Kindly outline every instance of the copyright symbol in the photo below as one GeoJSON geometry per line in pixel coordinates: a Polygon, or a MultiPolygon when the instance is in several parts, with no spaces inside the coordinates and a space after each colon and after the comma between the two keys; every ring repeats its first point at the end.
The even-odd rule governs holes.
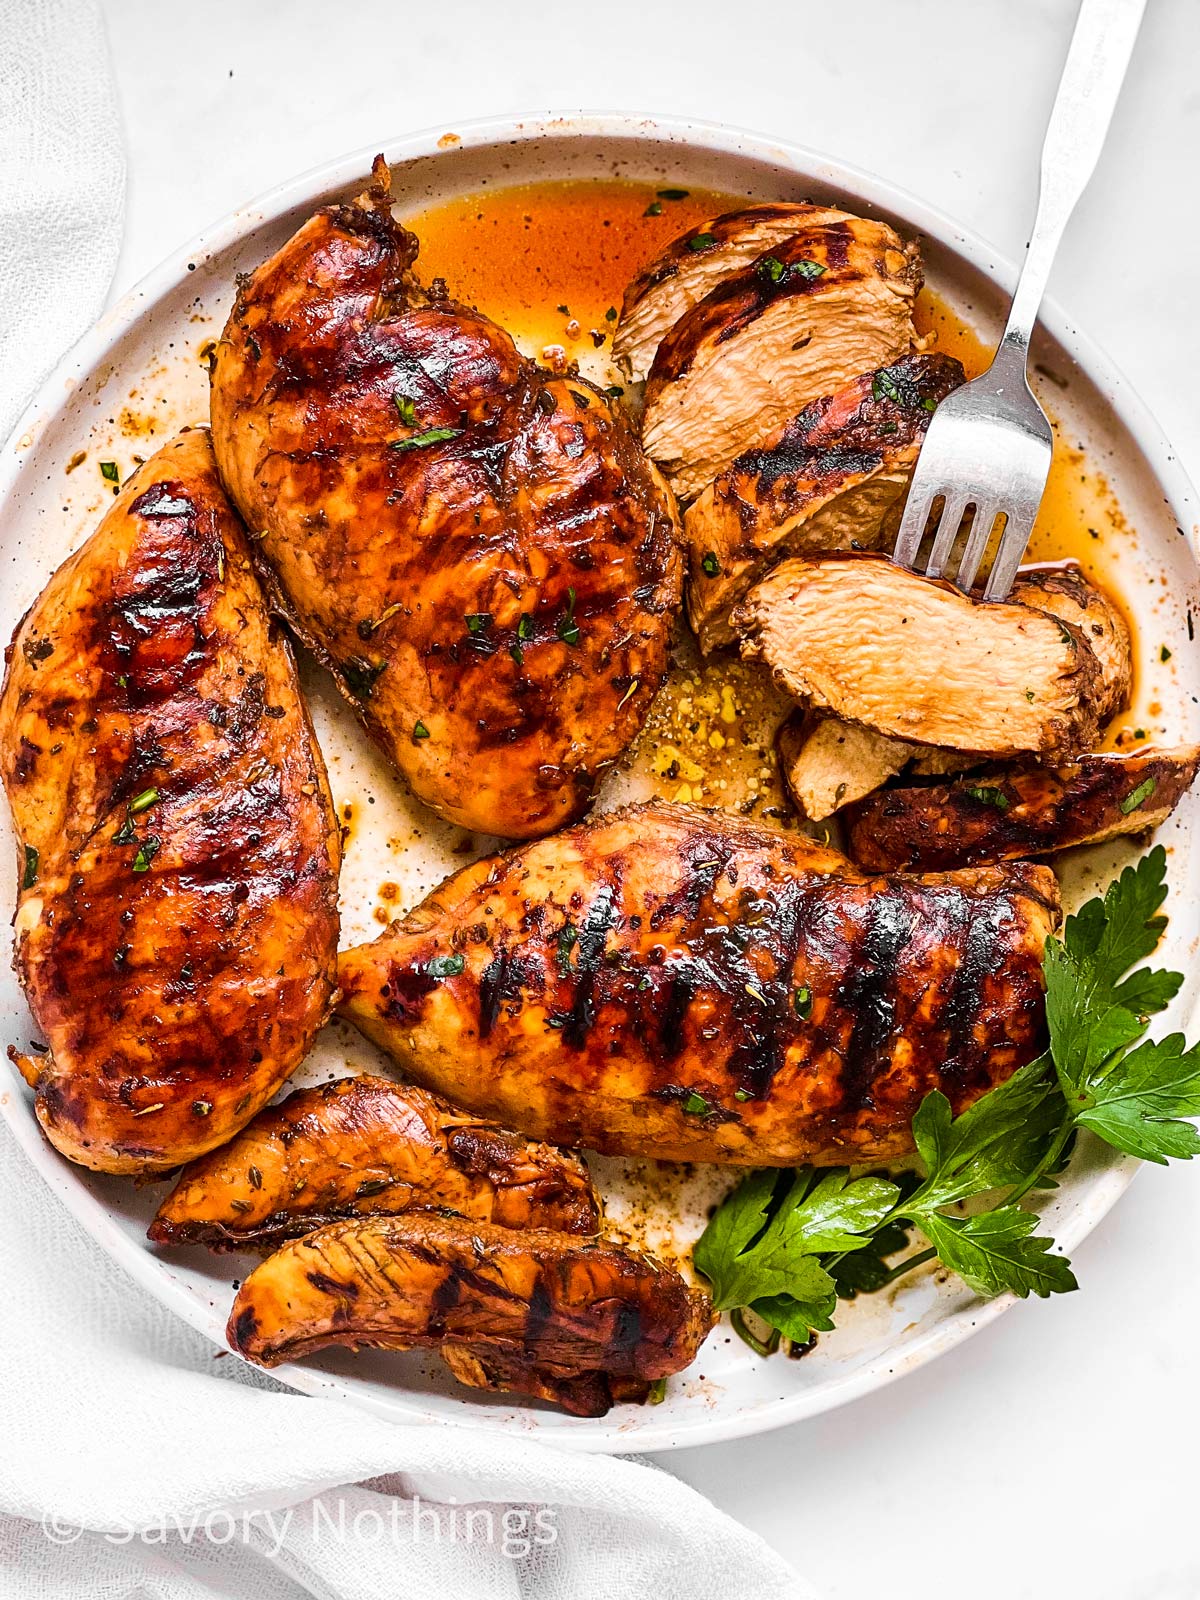
{"type": "Polygon", "coordinates": [[[41,1520],[42,1531],[49,1542],[59,1546],[65,1546],[74,1543],[82,1536],[83,1528],[72,1525],[65,1520],[52,1513],[47,1513],[41,1520]]]}

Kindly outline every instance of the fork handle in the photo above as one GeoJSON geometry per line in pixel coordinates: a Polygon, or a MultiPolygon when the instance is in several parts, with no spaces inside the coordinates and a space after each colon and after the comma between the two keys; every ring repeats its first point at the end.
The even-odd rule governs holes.
{"type": "Polygon", "coordinates": [[[1065,225],[1096,166],[1139,29],[1147,0],[1082,0],[1043,145],[1037,213],[999,353],[1020,354],[1023,369],[1036,318],[1065,225]]]}

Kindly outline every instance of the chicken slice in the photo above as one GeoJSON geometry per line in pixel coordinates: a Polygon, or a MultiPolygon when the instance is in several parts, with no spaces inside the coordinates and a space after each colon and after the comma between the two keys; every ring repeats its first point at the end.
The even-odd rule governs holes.
{"type": "Polygon", "coordinates": [[[683,521],[689,559],[688,612],[704,653],[734,640],[728,613],[775,560],[786,554],[808,555],[843,549],[875,550],[891,542],[898,527],[904,499],[930,419],[938,403],[965,380],[960,362],[939,354],[915,354],[856,378],[837,393],[807,405],[766,447],[741,454],[690,506],[683,521]]]}
{"type": "Polygon", "coordinates": [[[264,1110],[230,1143],[188,1165],[151,1223],[149,1238],[159,1244],[203,1244],[215,1249],[270,1248],[340,1218],[442,1208],[505,1227],[541,1227],[582,1234],[596,1233],[600,1206],[584,1162],[573,1153],[529,1141],[483,1119],[465,1114],[423,1090],[365,1074],[298,1091],[264,1110]]]}
{"type": "Polygon", "coordinates": [[[1084,755],[1066,768],[984,769],[951,783],[892,788],[873,795],[847,811],[848,849],[856,861],[868,871],[934,871],[1035,856],[1151,829],[1164,822],[1194,781],[1200,762],[1200,746],[1189,745],[1170,749],[1084,755]]]}
{"type": "MultiPolygon", "coordinates": [[[[917,776],[947,776],[979,764],[978,754],[911,744],[842,722],[839,718],[797,711],[784,721],[776,737],[784,783],[801,813],[815,822],[875,790],[907,767],[917,776]]],[[[1132,674],[1132,651],[1128,627],[1114,601],[1073,562],[1026,566],[1016,576],[1009,600],[1058,616],[1081,631],[1096,654],[1101,673],[1101,689],[1097,709],[1101,727],[1127,704],[1132,674]]]]}
{"type": "Polygon", "coordinates": [[[618,365],[632,381],[643,381],[649,372],[659,345],[672,326],[725,277],[790,239],[802,228],[854,220],[844,211],[803,203],[766,202],[719,216],[677,237],[633,279],[626,290],[613,343],[613,355],[618,365]]]}
{"type": "Polygon", "coordinates": [[[410,272],[418,242],[392,218],[385,166],[359,203],[324,208],[242,284],[214,360],[211,395],[214,439],[223,477],[256,535],[254,549],[280,606],[299,636],[325,664],[373,737],[427,805],[463,827],[514,838],[542,834],[582,814],[601,778],[636,736],[666,670],[670,635],[681,600],[682,568],[671,497],[607,395],[579,378],[556,378],[524,361],[507,332],[468,307],[426,296],[410,272]]]}
{"type": "Polygon", "coordinates": [[[337,1345],[436,1349],[459,1381],[478,1388],[517,1392],[552,1401],[577,1416],[601,1416],[617,1401],[644,1400],[652,1382],[690,1365],[714,1321],[707,1294],[688,1286],[677,1272],[649,1257],[605,1240],[589,1241],[542,1229],[520,1233],[481,1222],[414,1214],[337,1222],[286,1245],[256,1268],[242,1284],[230,1314],[227,1336],[234,1351],[267,1367],[337,1345]]]}
{"type": "Polygon", "coordinates": [[[676,323],[660,344],[646,386],[641,440],[680,498],[693,498],[736,457],[770,437],[810,401],[833,394],[857,376],[897,361],[916,340],[910,312],[922,278],[916,245],[905,245],[886,224],[848,217],[844,222],[808,227],[754,263],[730,274],[676,323]]]}
{"type": "Polygon", "coordinates": [[[15,964],[48,1052],[16,1059],[37,1093],[36,1112],[50,1143],[74,1162],[109,1173],[146,1173],[170,1169],[225,1142],[254,1115],[302,1060],[330,1009],[334,985],[340,840],[325,773],[286,640],[271,624],[240,523],[222,492],[207,434],[197,429],[162,448],[126,484],[91,539],[57,571],[16,631],[0,701],[0,768],[21,847],[15,964]]]}
{"type": "Polygon", "coordinates": [[[752,590],[734,616],[747,658],[764,660],[784,690],[851,723],[906,741],[996,755],[1031,754],[1055,759],[1086,749],[1096,737],[1103,687],[1098,660],[1078,627],[1021,604],[982,604],[947,583],[918,575],[881,556],[838,554],[787,560],[752,590]]]}
{"type": "Polygon", "coordinates": [[[796,710],[784,720],[776,734],[776,749],[785,787],[800,813],[810,821],[822,821],[842,807],[872,792],[905,768],[917,747],[835,718],[796,710]]]}
{"type": "Polygon", "coordinates": [[[1101,674],[1101,689],[1096,712],[1101,729],[1128,706],[1133,676],[1132,642],[1129,627],[1120,608],[1108,591],[1093,581],[1074,560],[1034,564],[1022,568],[1015,578],[1009,600],[1053,615],[1080,631],[1098,660],[1101,674]]]}
{"type": "Polygon", "coordinates": [[[835,1164],[900,1155],[912,1149],[911,1118],[926,1091],[941,1087],[958,1111],[1034,1056],[1043,1041],[1041,947],[1058,920],[1058,890],[1050,870],[1023,865],[932,877],[867,878],[836,853],[800,836],[682,804],[638,805],[463,869],[374,942],[342,954],[339,970],[343,1013],[418,1080],[460,1104],[538,1137],[612,1153],[749,1165],[835,1164]]]}

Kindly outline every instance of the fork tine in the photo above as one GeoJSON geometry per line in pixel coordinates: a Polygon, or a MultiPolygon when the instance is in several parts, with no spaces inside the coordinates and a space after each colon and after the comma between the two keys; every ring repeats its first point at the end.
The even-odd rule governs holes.
{"type": "Polygon", "coordinates": [[[1007,521],[983,596],[984,600],[1002,600],[1006,598],[1026,550],[1032,531],[1039,503],[1040,499],[1028,499],[1008,510],[1007,521]]]}
{"type": "Polygon", "coordinates": [[[937,533],[926,569],[927,575],[932,578],[942,577],[969,502],[967,494],[955,494],[947,489],[945,496],[937,533]]]}
{"type": "Polygon", "coordinates": [[[914,568],[927,523],[934,496],[932,489],[926,491],[914,475],[893,552],[893,560],[900,565],[914,568]]]}
{"type": "Polygon", "coordinates": [[[983,557],[987,549],[996,520],[1000,513],[1000,507],[996,501],[976,506],[971,531],[966,544],[959,567],[956,580],[958,587],[969,593],[975,581],[983,557]]]}

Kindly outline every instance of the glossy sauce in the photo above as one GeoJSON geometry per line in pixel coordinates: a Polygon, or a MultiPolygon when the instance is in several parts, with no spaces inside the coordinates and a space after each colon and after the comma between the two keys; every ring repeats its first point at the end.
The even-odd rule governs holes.
{"type": "MultiPolygon", "coordinates": [[[[641,183],[602,180],[551,182],[461,196],[408,219],[422,241],[417,270],[426,282],[441,276],[454,296],[477,306],[510,330],[525,353],[554,367],[577,361],[584,375],[603,385],[627,386],[611,359],[612,338],[626,283],[676,236],[747,202],[745,197],[695,189],[682,196],[641,183]]],[[[770,736],[785,703],[754,673],[723,656],[701,663],[686,644],[640,743],[650,787],[670,798],[714,800],[775,816],[787,805],[779,788],[770,736]],[[731,718],[727,686],[733,690],[737,713],[731,718]]],[[[1108,482],[1056,425],[1055,459],[1030,548],[1030,560],[1076,559],[1099,581],[1105,582],[1106,552],[1128,529],[1108,482]]],[[[971,378],[987,367],[991,350],[949,304],[926,288],[917,299],[914,321],[931,346],[958,358],[971,378]]],[[[1118,717],[1104,740],[1106,746],[1131,738],[1135,716],[1118,717]]],[[[1039,397],[1054,422],[1053,375],[1046,374],[1039,397]]]]}

